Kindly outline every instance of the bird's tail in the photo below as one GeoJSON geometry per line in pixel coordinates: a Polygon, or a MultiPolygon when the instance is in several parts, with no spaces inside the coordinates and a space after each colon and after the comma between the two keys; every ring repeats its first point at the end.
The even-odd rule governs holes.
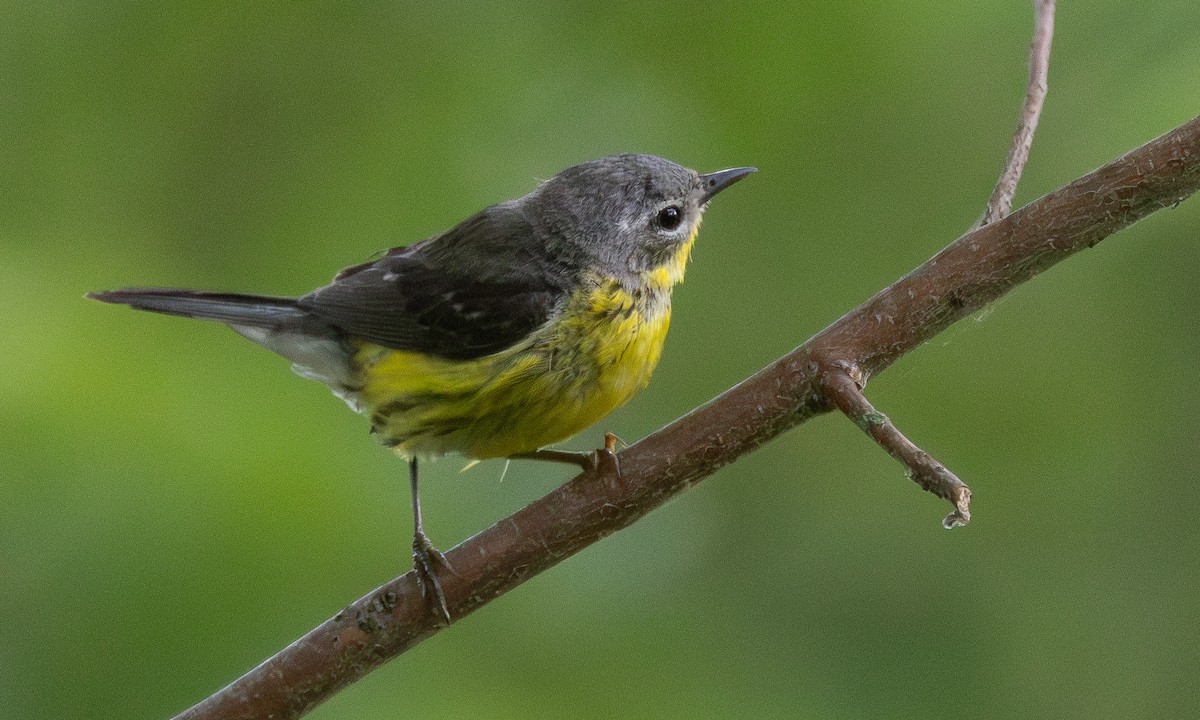
{"type": "Polygon", "coordinates": [[[212,320],[233,325],[277,329],[286,324],[302,320],[306,315],[291,298],[160,288],[127,288],[118,290],[87,293],[86,297],[108,303],[124,304],[137,309],[173,315],[212,320]]]}
{"type": "Polygon", "coordinates": [[[290,360],[294,371],[305,377],[326,383],[356,411],[362,411],[357,392],[360,384],[349,349],[338,331],[296,305],[296,300],[289,298],[158,288],[128,288],[118,290],[88,293],[86,297],[108,303],[123,304],[142,310],[221,322],[248,339],[290,360]]]}

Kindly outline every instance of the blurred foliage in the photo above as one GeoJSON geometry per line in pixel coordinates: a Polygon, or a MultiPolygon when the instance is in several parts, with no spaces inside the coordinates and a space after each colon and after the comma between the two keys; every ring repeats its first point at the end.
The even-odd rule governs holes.
{"type": "MultiPolygon", "coordinates": [[[[1031,18],[1029,2],[621,3],[594,7],[559,3],[14,3],[0,4],[0,419],[0,718],[163,718],[198,700],[408,565],[404,470],[324,388],[291,376],[284,363],[222,328],[84,302],[82,292],[134,283],[299,294],[380,249],[425,237],[578,161],[618,151],[654,152],[701,170],[753,163],[762,171],[717,201],[708,216],[656,380],[632,404],[567,444],[593,448],[603,428],[637,439],[769,362],[952,240],[978,216],[1004,157],[1023,88],[1031,18]]],[[[723,471],[663,510],[535,580],[337,696],[312,718],[473,717],[1194,717],[1200,575],[1197,391],[1197,199],[1154,217],[1049,272],[906,358],[870,386],[872,401],[975,487],[975,522],[951,533],[937,526],[946,509],[841,417],[820,418],[723,471]]],[[[1102,0],[1060,7],[1048,100],[1018,201],[1027,201],[1194,116],[1200,65],[1195,0],[1141,4],[1102,0]]],[[[453,458],[431,466],[423,493],[433,540],[448,547],[568,478],[565,468],[487,463],[463,475],[453,458]]]]}

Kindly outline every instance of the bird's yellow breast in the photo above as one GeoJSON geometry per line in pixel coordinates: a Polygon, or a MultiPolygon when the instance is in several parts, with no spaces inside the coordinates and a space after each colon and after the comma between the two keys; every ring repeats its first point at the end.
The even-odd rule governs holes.
{"type": "Polygon", "coordinates": [[[381,439],[406,456],[426,456],[457,452],[476,458],[500,457],[536,449],[564,439],[590,425],[624,403],[647,383],[658,361],[670,319],[669,291],[628,292],[614,282],[599,282],[576,292],[558,317],[509,349],[482,358],[460,362],[362,342],[354,356],[364,381],[360,396],[381,439]]]}
{"type": "Polygon", "coordinates": [[[449,360],[415,352],[392,349],[360,342],[353,358],[363,380],[359,398],[382,441],[406,456],[435,456],[455,451],[474,458],[503,457],[540,448],[565,439],[592,424],[626,402],[648,382],[659,359],[669,325],[671,287],[681,280],[695,233],[663,267],[644,273],[631,290],[612,278],[589,275],[549,322],[515,345],[492,355],[468,361],[449,360]]]}

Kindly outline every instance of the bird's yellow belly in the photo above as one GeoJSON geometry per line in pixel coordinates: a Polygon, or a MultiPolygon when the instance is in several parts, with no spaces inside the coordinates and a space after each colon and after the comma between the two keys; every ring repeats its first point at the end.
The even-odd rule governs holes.
{"type": "Polygon", "coordinates": [[[630,294],[614,282],[597,282],[575,293],[560,316],[515,346],[476,360],[455,361],[363,343],[354,355],[364,383],[360,396],[382,441],[404,456],[435,456],[455,451],[474,458],[502,457],[533,450],[558,442],[589,426],[623,404],[647,384],[658,361],[670,320],[670,289],[630,294]]]}

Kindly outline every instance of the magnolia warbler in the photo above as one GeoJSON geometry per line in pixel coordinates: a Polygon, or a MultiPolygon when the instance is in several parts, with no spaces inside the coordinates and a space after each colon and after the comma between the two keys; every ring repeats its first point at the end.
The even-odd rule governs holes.
{"type": "Polygon", "coordinates": [[[390,251],[377,260],[344,269],[329,284],[296,299],[175,289],[133,288],[88,294],[89,298],[151,311],[221,322],[252,341],[288,359],[299,375],[324,382],[354,410],[368,415],[378,439],[408,461],[414,526],[413,562],[423,589],[447,622],[449,617],[435,565],[449,566],[423,533],[418,495],[417,460],[457,452],[474,459],[522,457],[587,463],[601,455],[544,449],[601,419],[646,385],[659,358],[670,318],[672,289],[683,277],[705,206],[714,195],[756,169],[745,166],[702,175],[656,156],[627,154],[602,158],[565,169],[523,197],[488,207],[440,235],[390,251]]]}

